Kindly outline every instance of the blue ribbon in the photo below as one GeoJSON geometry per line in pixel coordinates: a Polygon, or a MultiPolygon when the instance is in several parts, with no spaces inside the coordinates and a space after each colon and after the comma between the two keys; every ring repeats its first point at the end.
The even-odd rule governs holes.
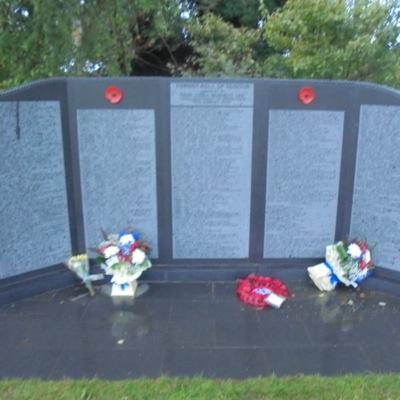
{"type": "Polygon", "coordinates": [[[339,279],[338,278],[333,271],[333,267],[332,266],[329,262],[325,260],[324,264],[327,266],[331,273],[330,280],[330,281],[332,285],[337,285],[335,284],[339,283],[339,279]]]}
{"type": "Polygon", "coordinates": [[[265,288],[257,288],[253,290],[255,293],[263,295],[271,294],[273,292],[269,289],[265,288]]]}
{"type": "Polygon", "coordinates": [[[129,284],[127,283],[122,284],[120,285],[121,289],[122,290],[126,290],[124,289],[128,288],[129,284]]]}

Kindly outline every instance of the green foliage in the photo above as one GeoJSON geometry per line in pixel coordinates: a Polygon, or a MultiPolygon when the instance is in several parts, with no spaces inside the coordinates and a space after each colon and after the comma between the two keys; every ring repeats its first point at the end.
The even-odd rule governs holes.
{"type": "MultiPolygon", "coordinates": [[[[200,0],[192,4],[192,8],[197,11],[198,15],[201,16],[211,13],[217,15],[223,20],[230,23],[235,27],[240,27],[257,28],[261,19],[260,0],[231,0],[227,1],[213,0],[200,0]]],[[[269,11],[267,12],[272,12],[283,5],[286,0],[261,0],[263,7],[269,11]]]]}
{"type": "Polygon", "coordinates": [[[366,80],[400,87],[400,9],[398,0],[315,0],[311,1],[297,0],[100,0],[0,0],[0,88],[12,87],[21,83],[41,78],[64,75],[110,76],[149,75],[167,75],[262,76],[286,78],[316,78],[366,80]]]}
{"type": "Polygon", "coordinates": [[[37,0],[33,1],[27,0],[22,1],[2,0],[0,4],[0,78],[1,86],[6,87],[28,80],[32,80],[44,77],[58,76],[63,74],[62,66],[69,62],[73,53],[73,44],[70,33],[73,20],[73,11],[76,0],[37,0]]]}
{"type": "Polygon", "coordinates": [[[101,264],[105,263],[106,259],[102,256],[98,255],[100,256],[96,256],[95,261],[97,265],[103,265],[101,264]]]}
{"type": "Polygon", "coordinates": [[[89,59],[91,64],[97,66],[97,73],[110,76],[120,75],[124,76],[135,74],[135,65],[159,66],[164,75],[169,73],[169,62],[176,64],[173,53],[182,42],[181,35],[182,25],[178,3],[170,0],[115,0],[111,1],[97,0],[86,0],[82,8],[80,20],[81,28],[81,44],[79,49],[80,61],[78,68],[83,69],[87,66],[89,59]],[[169,53],[168,62],[159,64],[157,57],[160,49],[165,49],[169,53]]]}
{"type": "Polygon", "coordinates": [[[76,68],[80,70],[86,69],[94,74],[105,75],[129,75],[131,71],[130,60],[131,62],[130,47],[132,38],[131,33],[131,24],[128,17],[132,12],[132,5],[120,0],[112,1],[107,1],[89,0],[84,2],[79,19],[76,24],[76,36],[78,51],[78,56],[76,68]]]}
{"type": "Polygon", "coordinates": [[[255,59],[255,49],[257,44],[260,40],[260,31],[244,27],[236,28],[230,23],[213,14],[208,14],[194,20],[187,26],[191,36],[191,44],[194,50],[194,54],[190,60],[191,66],[184,65],[182,72],[185,74],[198,75],[215,75],[232,76],[236,75],[249,76],[259,75],[260,72],[259,67],[255,59]]]}
{"type": "Polygon", "coordinates": [[[179,4],[172,0],[83,0],[5,0],[0,2],[0,87],[6,88],[23,82],[41,78],[64,75],[92,75],[123,76],[135,74],[138,68],[144,68],[151,71],[159,69],[162,74],[170,74],[171,67],[178,67],[174,53],[183,43],[182,29],[183,21],[180,14],[179,4]]]}
{"type": "Polygon", "coordinates": [[[355,0],[353,6],[347,0],[316,0],[312,1],[288,0],[285,6],[270,16],[266,15],[265,33],[267,41],[278,53],[266,60],[263,66],[263,72],[268,75],[279,76],[283,75],[296,78],[317,78],[365,80],[398,85],[398,73],[400,65],[400,49],[398,40],[400,36],[400,23],[398,2],[385,2],[366,0],[355,0]]]}
{"type": "Polygon", "coordinates": [[[351,375],[339,377],[298,376],[279,378],[275,376],[243,380],[215,380],[200,378],[169,378],[126,380],[122,381],[88,380],[41,381],[37,380],[18,380],[0,381],[0,400],[79,400],[122,400],[126,399],[145,400],[184,400],[188,399],[195,400],[247,400],[252,399],[263,400],[361,400],[400,399],[400,380],[398,374],[388,375],[367,374],[369,375],[351,375]]]}

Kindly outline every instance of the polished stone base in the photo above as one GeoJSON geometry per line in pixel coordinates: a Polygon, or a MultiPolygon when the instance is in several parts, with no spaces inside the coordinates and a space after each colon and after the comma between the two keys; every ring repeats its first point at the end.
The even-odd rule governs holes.
{"type": "Polygon", "coordinates": [[[400,372],[400,345],[399,341],[400,321],[400,299],[368,288],[356,290],[341,288],[329,293],[321,293],[309,282],[287,282],[292,297],[279,309],[255,310],[244,305],[236,299],[234,282],[188,283],[149,283],[150,289],[137,298],[126,301],[122,298],[116,302],[106,295],[89,296],[84,288],[80,286],[51,292],[0,307],[0,342],[0,359],[8,361],[0,363],[0,377],[40,377],[46,379],[93,377],[116,379],[145,376],[154,377],[164,374],[175,376],[192,376],[200,374],[207,377],[240,378],[274,374],[287,375],[300,373],[330,375],[369,372],[400,372]]]}

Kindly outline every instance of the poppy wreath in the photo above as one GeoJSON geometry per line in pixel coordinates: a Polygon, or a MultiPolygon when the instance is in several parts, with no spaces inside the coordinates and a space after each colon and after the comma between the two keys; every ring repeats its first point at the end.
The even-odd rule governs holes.
{"type": "Polygon", "coordinates": [[[265,298],[269,295],[267,293],[263,293],[262,289],[266,289],[264,292],[271,292],[288,299],[289,293],[287,286],[279,280],[274,278],[263,276],[258,276],[252,273],[244,279],[239,279],[236,288],[236,293],[239,299],[246,304],[260,308],[265,308],[269,305],[265,302],[265,298]]]}

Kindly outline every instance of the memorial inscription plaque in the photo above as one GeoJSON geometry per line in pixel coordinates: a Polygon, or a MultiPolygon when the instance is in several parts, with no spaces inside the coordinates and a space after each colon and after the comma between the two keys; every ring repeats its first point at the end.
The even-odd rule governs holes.
{"type": "Polygon", "coordinates": [[[249,254],[249,238],[253,109],[253,84],[245,83],[201,83],[171,83],[171,131],[172,153],[172,200],[173,222],[173,258],[247,258],[249,254]]]}
{"type": "Polygon", "coordinates": [[[264,258],[302,258],[323,257],[325,246],[335,240],[335,233],[343,132],[344,112],[330,111],[270,110],[269,117],[268,159],[264,251],[264,258]]]}
{"type": "Polygon", "coordinates": [[[377,244],[373,251],[373,259],[376,264],[383,267],[400,271],[400,166],[399,162],[400,136],[400,106],[393,106],[361,105],[357,158],[351,226],[351,236],[365,239],[372,245],[377,244]]]}
{"type": "Polygon", "coordinates": [[[155,150],[155,121],[154,110],[147,109],[119,110],[79,109],[78,114],[78,126],[82,191],[86,244],[88,248],[96,246],[102,239],[101,228],[110,233],[118,231],[130,226],[143,232],[152,249],[150,256],[154,258],[158,258],[157,207],[156,173],[155,150]]]}
{"type": "Polygon", "coordinates": [[[0,216],[1,225],[0,234],[1,249],[0,254],[0,278],[12,276],[50,266],[63,262],[70,256],[71,252],[63,150],[60,110],[59,102],[31,101],[33,102],[0,102],[0,185],[1,189],[0,216]]]}

